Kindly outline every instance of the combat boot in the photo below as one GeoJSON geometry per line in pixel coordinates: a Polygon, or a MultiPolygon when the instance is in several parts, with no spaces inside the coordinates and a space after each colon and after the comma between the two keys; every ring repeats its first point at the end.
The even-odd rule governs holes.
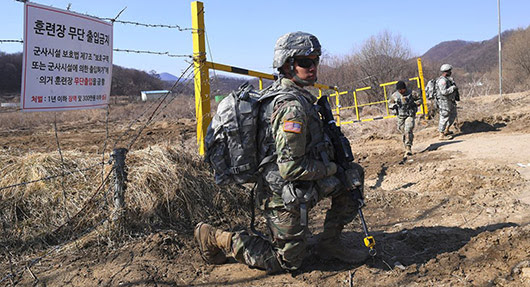
{"type": "Polygon", "coordinates": [[[368,251],[366,250],[355,248],[352,246],[345,246],[342,241],[338,238],[331,238],[329,239],[321,240],[317,245],[315,252],[318,257],[325,260],[330,260],[335,259],[341,261],[345,263],[354,264],[361,264],[365,262],[369,257],[368,251]]]}
{"type": "Polygon", "coordinates": [[[453,136],[451,135],[447,135],[443,133],[445,132],[440,132],[439,135],[439,140],[449,140],[453,139],[453,136]]]}
{"type": "Polygon", "coordinates": [[[405,149],[405,155],[408,156],[412,155],[412,153],[411,146],[406,146],[405,149]]]}
{"type": "Polygon", "coordinates": [[[453,135],[453,132],[449,130],[449,127],[448,127],[444,130],[443,134],[444,132],[444,135],[448,136],[449,135],[453,135]]]}
{"type": "Polygon", "coordinates": [[[202,222],[201,222],[196,225],[194,232],[194,236],[199,246],[199,250],[203,259],[208,263],[213,264],[221,264],[225,263],[227,259],[226,255],[231,253],[231,249],[232,239],[233,233],[217,229],[210,225],[202,222]]]}

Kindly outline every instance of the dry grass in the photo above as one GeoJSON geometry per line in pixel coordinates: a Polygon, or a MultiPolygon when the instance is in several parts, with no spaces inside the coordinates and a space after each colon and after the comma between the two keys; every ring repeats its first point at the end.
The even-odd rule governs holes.
{"type": "Polygon", "coordinates": [[[390,138],[399,133],[396,126],[396,119],[387,119],[385,120],[371,121],[359,123],[346,124],[341,126],[341,129],[346,136],[352,141],[371,139],[386,139],[390,138]]]}
{"type": "MultiPolygon", "coordinates": [[[[106,109],[97,109],[79,110],[59,112],[27,112],[23,113],[5,109],[0,111],[0,122],[2,122],[0,130],[10,131],[11,130],[28,130],[47,125],[49,126],[53,124],[56,118],[58,124],[80,124],[102,122],[106,121],[106,109]]],[[[141,115],[140,121],[145,120],[153,113],[154,109],[158,106],[158,102],[155,101],[151,102],[140,102],[116,105],[112,104],[109,105],[109,123],[117,122],[130,121],[136,119],[141,115]]],[[[161,104],[159,110],[155,113],[156,119],[165,118],[169,119],[190,118],[195,118],[195,110],[194,97],[187,95],[179,95],[174,98],[168,98],[161,104]]]]}
{"type": "MultiPolygon", "coordinates": [[[[246,191],[238,187],[218,187],[213,181],[207,165],[197,156],[181,148],[155,145],[145,149],[132,152],[127,156],[128,180],[125,198],[127,210],[125,231],[134,234],[162,228],[172,228],[189,234],[195,223],[201,220],[232,227],[242,224],[239,218],[248,219],[246,191]]],[[[112,191],[108,192],[109,184],[93,196],[102,179],[101,168],[82,173],[7,189],[0,191],[0,223],[3,230],[0,236],[0,246],[22,247],[44,241],[56,243],[88,230],[104,218],[109,217],[112,209],[112,191]]],[[[0,150],[0,187],[62,173],[60,157],[55,153],[47,153],[12,156],[0,150]]],[[[66,169],[81,169],[97,164],[99,159],[87,160],[87,154],[69,151],[64,153],[66,169]]],[[[105,174],[110,170],[108,165],[105,174]]]]}
{"type": "MultiPolygon", "coordinates": [[[[102,171],[95,169],[84,173],[75,173],[71,175],[2,190],[0,194],[0,219],[3,230],[0,240],[4,241],[21,242],[34,238],[36,235],[48,232],[60,225],[80,208],[92,190],[94,184],[102,171]]],[[[0,171],[0,186],[4,187],[22,182],[27,182],[50,176],[61,174],[65,170],[74,171],[96,165],[98,160],[90,160],[83,154],[73,151],[64,152],[65,163],[65,169],[63,170],[60,158],[56,153],[32,153],[18,156],[8,155],[4,149],[0,154],[0,162],[3,167],[0,171]]]]}

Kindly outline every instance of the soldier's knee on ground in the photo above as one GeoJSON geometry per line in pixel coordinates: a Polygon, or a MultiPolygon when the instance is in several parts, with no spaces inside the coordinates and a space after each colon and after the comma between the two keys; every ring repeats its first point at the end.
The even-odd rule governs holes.
{"type": "Polygon", "coordinates": [[[304,238],[304,240],[293,240],[285,241],[278,247],[276,251],[282,268],[286,270],[293,271],[299,269],[302,265],[302,264],[308,253],[307,248],[307,243],[304,238]]]}

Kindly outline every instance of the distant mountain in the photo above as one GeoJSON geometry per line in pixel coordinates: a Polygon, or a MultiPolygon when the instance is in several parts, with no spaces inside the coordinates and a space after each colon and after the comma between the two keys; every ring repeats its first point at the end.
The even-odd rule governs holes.
{"type": "Polygon", "coordinates": [[[178,77],[174,75],[169,73],[164,72],[159,74],[158,75],[162,81],[168,81],[173,82],[179,79],[178,78],[178,77]]]}
{"type": "MultiPolygon", "coordinates": [[[[456,67],[461,68],[469,72],[489,71],[491,68],[496,66],[498,62],[498,38],[496,36],[491,39],[479,42],[457,40],[441,42],[427,51],[422,57],[422,59],[439,64],[444,63],[448,63],[456,67]]],[[[509,30],[501,33],[501,41],[503,41],[513,33],[513,30],[509,30]]]]}

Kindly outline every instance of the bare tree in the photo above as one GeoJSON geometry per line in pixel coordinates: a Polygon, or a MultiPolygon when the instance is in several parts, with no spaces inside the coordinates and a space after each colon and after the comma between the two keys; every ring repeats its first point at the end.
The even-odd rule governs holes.
{"type": "Polygon", "coordinates": [[[395,35],[388,31],[384,31],[371,37],[364,43],[359,52],[355,54],[354,59],[359,70],[359,76],[363,85],[374,88],[378,86],[382,83],[398,80],[404,78],[408,78],[416,74],[416,65],[415,61],[411,60],[412,53],[408,43],[400,34],[395,35]]]}
{"type": "Polygon", "coordinates": [[[508,38],[504,45],[503,62],[504,74],[507,84],[507,92],[512,92],[526,90],[530,89],[530,50],[528,43],[530,43],[530,26],[525,29],[518,29],[508,38]]]}

